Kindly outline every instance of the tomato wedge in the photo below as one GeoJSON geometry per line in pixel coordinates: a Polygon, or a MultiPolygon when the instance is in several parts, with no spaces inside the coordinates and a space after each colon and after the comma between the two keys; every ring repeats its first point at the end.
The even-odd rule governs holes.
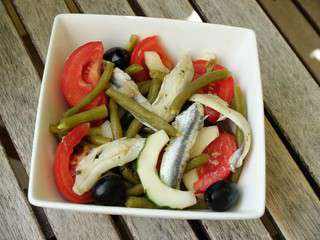
{"type": "Polygon", "coordinates": [[[163,63],[167,68],[172,69],[173,67],[173,62],[163,48],[160,43],[159,37],[155,35],[156,36],[151,36],[144,39],[137,44],[134,49],[131,55],[130,64],[139,64],[143,66],[144,68],[145,69],[133,75],[133,79],[138,82],[144,81],[148,79],[149,77],[148,71],[146,65],[145,66],[144,52],[147,51],[154,51],[158,53],[163,63]]]}
{"type": "MultiPolygon", "coordinates": [[[[70,106],[74,106],[94,88],[97,84],[100,78],[103,54],[103,45],[101,41],[95,42],[90,42],[81,46],[73,51],[64,64],[64,66],[61,77],[61,86],[62,92],[67,102],[70,106]]],[[[105,100],[105,94],[101,93],[94,101],[84,108],[86,110],[103,103],[105,100]]]]}
{"type": "MultiPolygon", "coordinates": [[[[203,93],[209,93],[218,95],[218,96],[224,100],[229,104],[232,102],[234,93],[234,80],[232,76],[231,76],[226,79],[221,80],[214,83],[211,83],[204,87],[198,92],[203,93]]],[[[204,60],[195,60],[197,61],[193,61],[194,69],[194,73],[193,80],[195,80],[202,75],[206,73],[206,66],[208,61],[204,60]]],[[[215,123],[218,119],[220,115],[220,113],[208,107],[205,107],[205,113],[208,117],[208,119],[211,123],[215,123]]],[[[213,68],[217,70],[218,69],[222,69],[225,67],[218,65],[214,65],[213,68]]]]}
{"type": "Polygon", "coordinates": [[[218,181],[224,179],[228,178],[230,174],[230,166],[229,161],[231,156],[237,148],[236,141],[234,135],[226,132],[220,132],[219,137],[212,141],[208,146],[203,152],[209,156],[209,160],[208,163],[198,168],[197,170],[199,178],[194,184],[194,188],[196,193],[204,193],[209,186],[218,181]]]}
{"type": "Polygon", "coordinates": [[[78,126],[69,132],[62,140],[59,144],[55,154],[54,163],[54,176],[57,187],[62,196],[66,199],[71,202],[78,203],[87,203],[92,201],[91,192],[88,192],[80,196],[73,192],[72,188],[74,184],[75,178],[73,171],[74,167],[71,161],[72,157],[71,156],[73,152],[75,146],[78,145],[83,137],[89,134],[90,127],[89,123],[85,123],[78,126]]]}

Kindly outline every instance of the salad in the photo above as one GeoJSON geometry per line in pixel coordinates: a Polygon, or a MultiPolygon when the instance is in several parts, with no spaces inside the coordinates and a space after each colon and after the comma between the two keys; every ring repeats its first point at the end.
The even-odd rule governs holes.
{"type": "Polygon", "coordinates": [[[240,196],[237,184],[245,158],[250,149],[251,139],[250,127],[246,118],[246,106],[244,94],[228,70],[220,64],[214,54],[202,59],[192,59],[190,55],[183,55],[175,64],[162,45],[158,36],[152,36],[139,40],[138,35],[132,35],[126,47],[115,47],[105,50],[101,41],[89,42],[75,49],[65,61],[60,80],[62,93],[69,108],[63,115],[58,123],[51,124],[49,128],[59,142],[55,154],[53,168],[55,181],[58,191],[67,201],[75,203],[148,208],[195,209],[210,209],[214,211],[225,211],[235,206],[240,196]]]}

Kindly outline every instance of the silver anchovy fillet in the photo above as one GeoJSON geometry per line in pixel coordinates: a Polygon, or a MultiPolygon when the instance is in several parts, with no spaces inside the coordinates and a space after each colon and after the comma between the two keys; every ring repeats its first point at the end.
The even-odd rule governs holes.
{"type": "Polygon", "coordinates": [[[190,152],[194,144],[199,131],[203,127],[204,117],[203,108],[201,104],[197,103],[196,104],[192,104],[189,108],[177,116],[173,124],[181,134],[180,136],[172,139],[167,147],[163,156],[161,165],[160,170],[160,177],[163,182],[169,186],[174,188],[178,188],[183,175],[186,164],[190,156],[190,152]]]}

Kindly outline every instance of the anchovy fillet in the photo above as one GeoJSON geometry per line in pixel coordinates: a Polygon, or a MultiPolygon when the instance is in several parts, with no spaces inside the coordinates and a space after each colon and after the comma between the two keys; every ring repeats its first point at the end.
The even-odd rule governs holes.
{"type": "Polygon", "coordinates": [[[117,140],[104,144],[98,147],[94,148],[81,160],[77,166],[76,171],[76,176],[74,185],[73,190],[76,194],[81,195],[91,189],[102,174],[111,169],[118,166],[121,166],[137,158],[144,146],[145,142],[145,138],[122,138],[117,140]]]}
{"type": "Polygon", "coordinates": [[[160,177],[163,182],[169,186],[174,188],[178,188],[183,175],[186,164],[190,156],[190,152],[194,144],[199,131],[199,129],[203,127],[204,117],[203,109],[202,104],[194,103],[186,110],[177,116],[173,124],[182,135],[171,140],[163,156],[161,165],[160,170],[160,177]]]}

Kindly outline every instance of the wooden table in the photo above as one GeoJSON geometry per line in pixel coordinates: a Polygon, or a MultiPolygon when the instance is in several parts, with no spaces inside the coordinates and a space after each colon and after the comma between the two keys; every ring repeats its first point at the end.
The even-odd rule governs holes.
{"type": "Polygon", "coordinates": [[[1,0],[0,5],[0,101],[1,128],[0,163],[0,239],[168,239],[320,239],[320,94],[320,62],[310,57],[312,51],[320,48],[320,0],[236,0],[173,0],[169,1],[153,0],[59,0],[1,0]],[[53,20],[57,14],[68,12],[147,16],[186,19],[192,14],[194,20],[246,27],[256,30],[263,83],[265,110],[267,169],[267,198],[266,211],[262,219],[243,221],[201,221],[167,220],[80,213],[38,208],[30,205],[26,198],[35,116],[44,63],[53,20]]]}

